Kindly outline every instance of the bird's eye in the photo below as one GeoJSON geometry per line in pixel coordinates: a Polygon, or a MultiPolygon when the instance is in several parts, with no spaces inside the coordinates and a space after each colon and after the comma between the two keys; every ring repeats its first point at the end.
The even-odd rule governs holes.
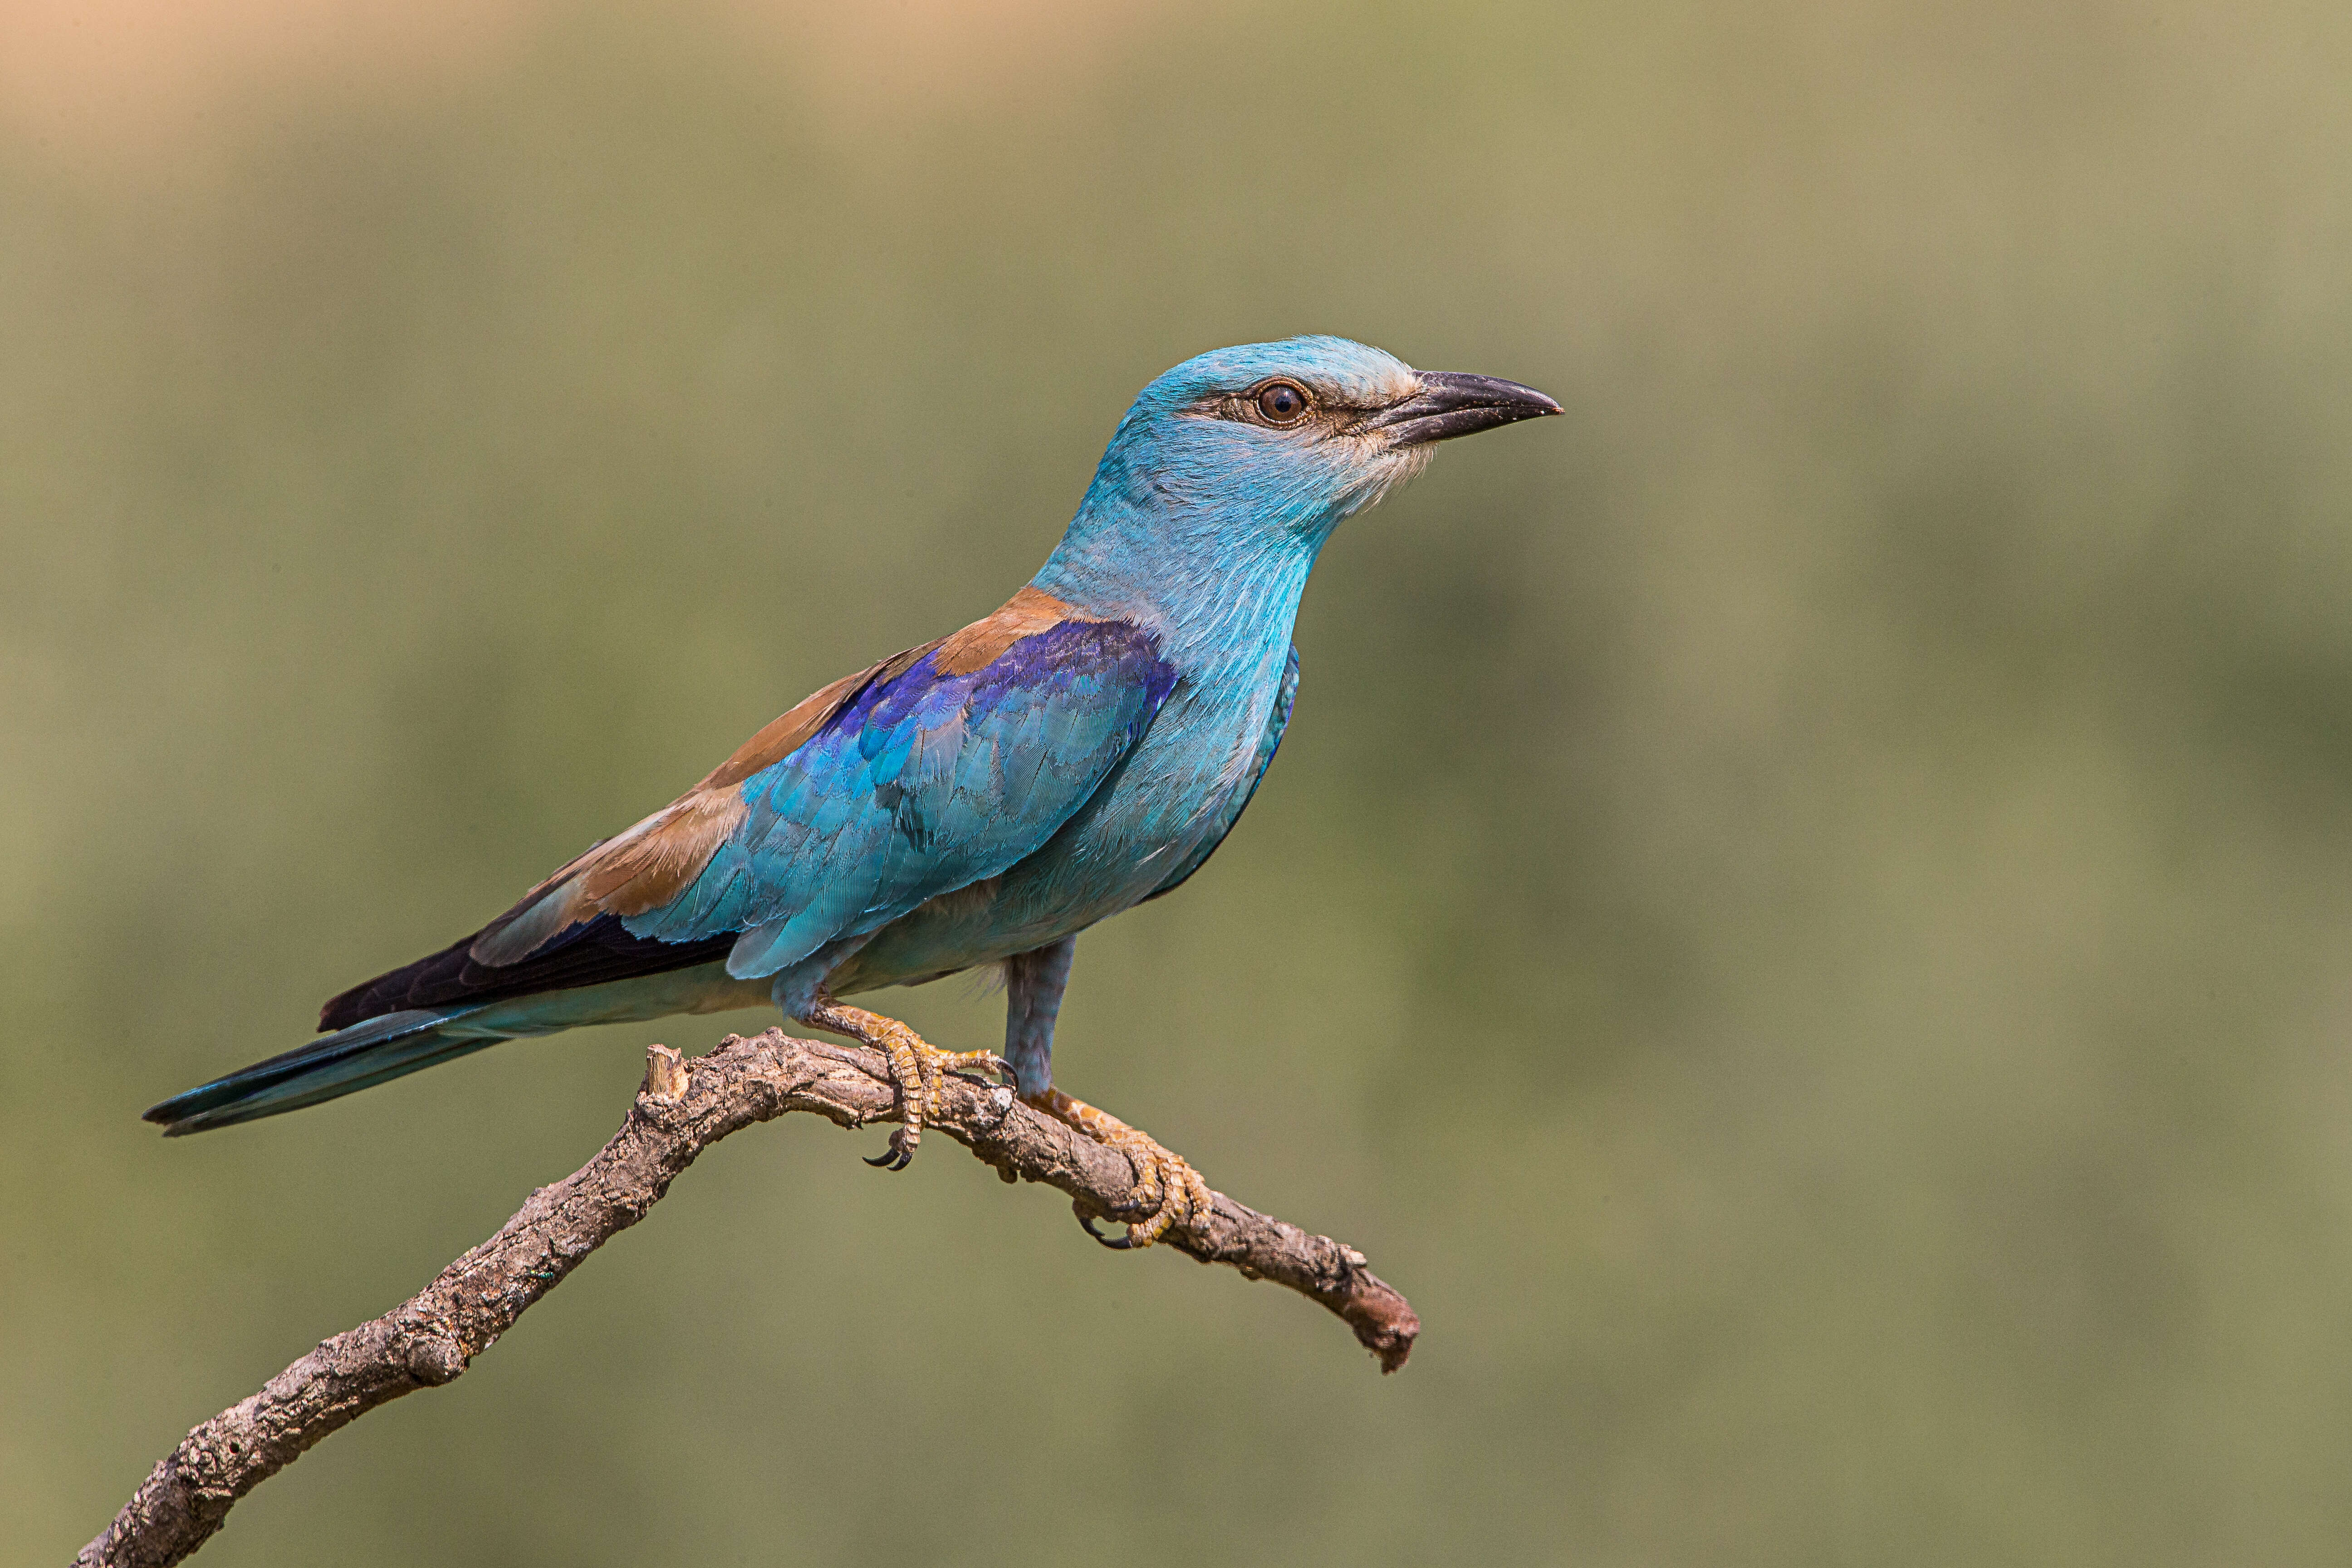
{"type": "Polygon", "coordinates": [[[1276,381],[1262,388],[1256,398],[1257,410],[1268,423],[1279,426],[1293,425],[1305,416],[1309,405],[1307,395],[1302,387],[1289,381],[1276,381]]]}

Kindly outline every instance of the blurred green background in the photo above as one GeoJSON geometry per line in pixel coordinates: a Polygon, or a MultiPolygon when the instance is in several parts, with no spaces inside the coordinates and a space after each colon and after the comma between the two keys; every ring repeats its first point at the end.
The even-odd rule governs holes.
{"type": "MultiPolygon", "coordinates": [[[[2340,1563],[2352,1538],[2352,12],[2338,5],[1140,5],[935,1],[872,11],[236,2],[0,18],[0,1506],[10,1562],[63,1562],[180,1436],[323,1337],[395,1303],[612,1131],[656,1037],[698,1051],[759,1015],[523,1042],[297,1117],[166,1145],[136,1115],[158,1097],[304,1038],[325,994],[468,931],[555,863],[667,799],[808,689],[995,606],[1049,549],[1133,390],[1198,350],[1314,330],[1550,390],[1571,417],[1468,442],[1334,541],[1304,609],[1299,717],[1265,792],[1207,875],[1085,940],[1056,1062],[1064,1084],[1154,1131],[1240,1198],[1361,1245],[1426,1319],[1411,1368],[1391,1380],[1311,1306],[1171,1257],[1100,1253],[1057,1200],[941,1146],[896,1178],[860,1166],[882,1138],[790,1122],[730,1141],[452,1387],[371,1415],[243,1503],[205,1563],[2340,1563]]],[[[935,1039],[992,1044],[1001,1005],[954,981],[902,998],[935,1039]]]]}

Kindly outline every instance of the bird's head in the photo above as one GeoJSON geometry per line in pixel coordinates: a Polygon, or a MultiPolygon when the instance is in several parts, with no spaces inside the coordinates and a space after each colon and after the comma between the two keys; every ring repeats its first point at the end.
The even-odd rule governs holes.
{"type": "Polygon", "coordinates": [[[1339,337],[1310,336],[1213,351],[1175,366],[1145,387],[1119,424],[1077,516],[1047,573],[1072,582],[1134,572],[1192,568],[1184,574],[1210,579],[1262,559],[1297,559],[1304,569],[1340,519],[1374,502],[1424,467],[1435,443],[1521,420],[1562,413],[1559,404],[1529,387],[1485,376],[1415,370],[1379,349],[1339,337]]]}

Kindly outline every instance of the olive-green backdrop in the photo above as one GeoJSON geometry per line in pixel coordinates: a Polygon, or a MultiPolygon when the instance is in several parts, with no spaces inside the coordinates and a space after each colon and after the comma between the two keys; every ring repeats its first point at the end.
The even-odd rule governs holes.
{"type": "MultiPolygon", "coordinates": [[[[859,1165],[882,1137],[788,1122],[728,1142],[451,1387],[378,1411],[254,1494],[201,1561],[231,1564],[1024,1563],[2324,1564],[2352,1557],[2352,9],[2323,5],[914,5],[907,8],[254,4],[0,21],[0,1558],[62,1562],[191,1424],[415,1288],[610,1133],[656,1037],[698,1050],[758,1015],[522,1042],[294,1118],[166,1144],[136,1114],[164,1093],[303,1039],[325,994],[468,931],[552,865],[661,803],[815,684],[995,606],[1048,549],[1133,390],[1200,349],[1312,330],[1549,390],[1570,416],[1444,449],[1427,478],[1338,535],[1304,608],[1298,720],[1255,807],[1206,874],[1083,941],[1056,1063],[1066,1085],[1154,1131],[1235,1196],[1361,1245],[1427,1322],[1411,1368],[1388,1380],[1324,1313],[1226,1272],[1094,1248],[1058,1201],[939,1144],[898,1177],[859,1165]]],[[[998,1002],[954,981],[903,997],[911,1019],[953,1047],[992,1043],[998,1002]]]]}

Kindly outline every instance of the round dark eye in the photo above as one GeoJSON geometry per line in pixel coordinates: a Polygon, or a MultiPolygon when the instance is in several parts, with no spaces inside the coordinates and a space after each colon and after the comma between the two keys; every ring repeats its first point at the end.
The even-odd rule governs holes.
{"type": "Polygon", "coordinates": [[[1308,400],[1304,389],[1288,381],[1276,381],[1264,387],[1258,395],[1256,404],[1259,412],[1268,422],[1278,425],[1288,425],[1296,422],[1305,415],[1308,406],[1308,400]]]}

